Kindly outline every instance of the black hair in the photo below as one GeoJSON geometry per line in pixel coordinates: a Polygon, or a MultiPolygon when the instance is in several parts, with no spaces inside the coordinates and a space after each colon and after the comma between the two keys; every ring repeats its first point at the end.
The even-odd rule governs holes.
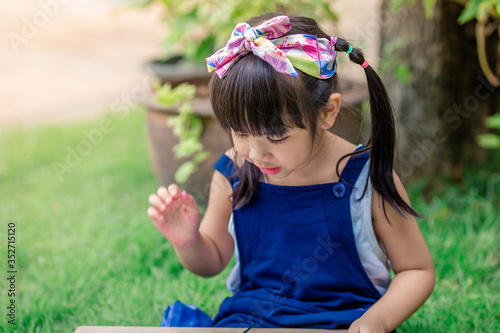
{"type": "MultiPolygon", "coordinates": [[[[297,127],[310,130],[314,142],[316,137],[318,116],[326,105],[331,94],[340,90],[337,74],[327,79],[319,79],[306,74],[297,69],[299,75],[295,77],[277,72],[268,64],[249,52],[237,61],[222,79],[214,75],[209,83],[210,98],[216,119],[229,135],[231,130],[236,132],[254,135],[283,136],[289,127],[297,127]]],[[[364,69],[367,78],[371,113],[371,137],[365,148],[342,157],[337,164],[337,173],[340,177],[338,168],[341,161],[352,155],[370,151],[370,166],[369,175],[375,190],[401,214],[420,215],[401,198],[394,183],[393,174],[393,166],[395,143],[395,127],[391,103],[382,81],[372,67],[368,65],[364,69]]],[[[235,209],[240,208],[251,200],[258,186],[261,174],[260,170],[251,163],[243,163],[235,175],[241,180],[232,195],[235,209]]],[[[318,38],[330,38],[318,25],[314,19],[300,16],[290,16],[291,30],[284,35],[303,34],[314,35],[318,38]]],[[[268,13],[252,18],[246,22],[252,27],[282,14],[278,13],[268,13]]],[[[362,50],[353,47],[348,56],[352,62],[361,65],[365,62],[362,50]]],[[[348,52],[350,45],[346,40],[337,37],[335,51],[348,52]]]]}

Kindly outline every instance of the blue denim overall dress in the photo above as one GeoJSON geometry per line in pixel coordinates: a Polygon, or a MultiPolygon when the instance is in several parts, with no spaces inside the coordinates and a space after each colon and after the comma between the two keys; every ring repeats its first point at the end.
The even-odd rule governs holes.
{"type": "MultiPolygon", "coordinates": [[[[245,327],[263,327],[324,328],[329,329],[346,328],[378,300],[381,296],[365,272],[357,252],[352,225],[350,207],[351,189],[368,159],[369,152],[351,157],[341,174],[341,181],[333,183],[307,186],[283,186],[261,183],[250,203],[232,212],[240,259],[241,279],[239,291],[223,301],[216,317],[212,319],[194,307],[189,312],[185,305],[178,302],[166,309],[162,324],[166,326],[245,327]]],[[[231,177],[236,167],[232,160],[224,154],[213,167],[227,177],[234,188],[239,180],[231,177]]]]}

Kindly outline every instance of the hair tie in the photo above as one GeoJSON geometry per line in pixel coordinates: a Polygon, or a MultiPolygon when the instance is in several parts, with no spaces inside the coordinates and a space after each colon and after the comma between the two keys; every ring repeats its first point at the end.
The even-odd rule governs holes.
{"type": "Polygon", "coordinates": [[[349,45],[349,49],[345,52],[348,54],[350,54],[352,51],[353,50],[352,45],[349,45]]]}
{"type": "Polygon", "coordinates": [[[365,60],[363,64],[360,65],[362,66],[360,67],[365,68],[369,65],[367,61],[365,60]]]}

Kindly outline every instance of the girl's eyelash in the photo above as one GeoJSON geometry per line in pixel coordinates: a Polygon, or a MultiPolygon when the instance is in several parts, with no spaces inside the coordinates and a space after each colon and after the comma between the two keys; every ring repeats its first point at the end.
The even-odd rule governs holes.
{"type": "Polygon", "coordinates": [[[270,142],[275,143],[282,143],[287,139],[289,138],[287,137],[289,136],[278,139],[273,139],[269,137],[267,138],[270,142]]]}
{"type": "MultiPolygon", "coordinates": [[[[268,141],[270,141],[272,143],[281,143],[285,141],[290,136],[286,136],[278,139],[274,139],[271,137],[267,137],[268,141]]],[[[234,133],[235,137],[240,138],[244,138],[249,136],[248,134],[242,133],[236,133],[236,132],[234,133]]]]}

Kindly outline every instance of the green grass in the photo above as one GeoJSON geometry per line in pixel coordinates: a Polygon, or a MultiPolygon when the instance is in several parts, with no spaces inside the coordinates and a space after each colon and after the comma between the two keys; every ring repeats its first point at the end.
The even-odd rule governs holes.
{"type": "MultiPolygon", "coordinates": [[[[16,222],[17,286],[17,319],[19,332],[72,332],[79,325],[136,325],[159,326],[164,307],[178,299],[184,302],[196,304],[215,316],[218,305],[228,293],[224,288],[224,276],[208,279],[195,276],[184,270],[179,263],[171,246],[156,230],[146,215],[149,194],[157,190],[157,184],[152,173],[148,155],[143,113],[137,110],[124,119],[109,115],[114,130],[104,134],[101,143],[87,150],[79,145],[88,140],[83,132],[98,128],[99,121],[63,127],[43,127],[26,130],[14,130],[3,134],[0,139],[0,193],[1,243],[5,244],[8,221],[16,222]],[[62,174],[54,170],[53,163],[66,164],[66,157],[72,149],[83,152],[81,163],[73,156],[73,168],[62,174]]],[[[0,253],[2,265],[0,284],[2,310],[7,301],[5,269],[6,247],[2,245],[0,253]]],[[[1,311],[1,327],[8,332],[13,328],[6,323],[5,309],[1,311]]]]}
{"type": "MultiPolygon", "coordinates": [[[[148,157],[143,111],[137,110],[122,118],[112,115],[105,116],[113,126],[93,145],[84,133],[98,129],[101,120],[69,126],[43,126],[27,129],[14,129],[0,134],[0,239],[6,244],[7,225],[11,220],[16,222],[16,323],[18,332],[72,332],[79,325],[158,326],[164,307],[178,299],[185,303],[195,304],[214,316],[222,300],[229,295],[225,287],[226,270],[218,277],[207,279],[195,276],[181,267],[170,244],[163,239],[146,216],[148,195],[157,188],[148,157]],[[80,151],[81,160],[68,154],[72,150],[80,151]],[[60,169],[69,155],[71,167],[60,169]]],[[[400,328],[399,332],[491,332],[500,330],[498,292],[500,288],[500,247],[499,236],[500,176],[497,169],[476,169],[467,174],[464,185],[451,185],[430,194],[427,201],[419,195],[433,183],[424,180],[409,187],[415,207],[428,217],[428,222],[422,220],[421,226],[435,259],[438,279],[435,291],[426,304],[400,328]]],[[[0,331],[13,331],[5,316],[7,300],[6,245],[1,246],[0,296],[2,311],[0,331]]]]}
{"type": "Polygon", "coordinates": [[[500,326],[500,167],[498,152],[489,166],[470,170],[465,173],[464,184],[456,185],[448,180],[424,180],[410,187],[410,195],[417,210],[424,213],[428,219],[420,224],[433,256],[436,268],[437,280],[434,292],[424,306],[409,320],[401,326],[400,332],[500,332],[500,326]],[[429,200],[425,200],[421,195],[425,188],[439,187],[444,184],[449,186],[445,189],[431,191],[429,200]]]}

